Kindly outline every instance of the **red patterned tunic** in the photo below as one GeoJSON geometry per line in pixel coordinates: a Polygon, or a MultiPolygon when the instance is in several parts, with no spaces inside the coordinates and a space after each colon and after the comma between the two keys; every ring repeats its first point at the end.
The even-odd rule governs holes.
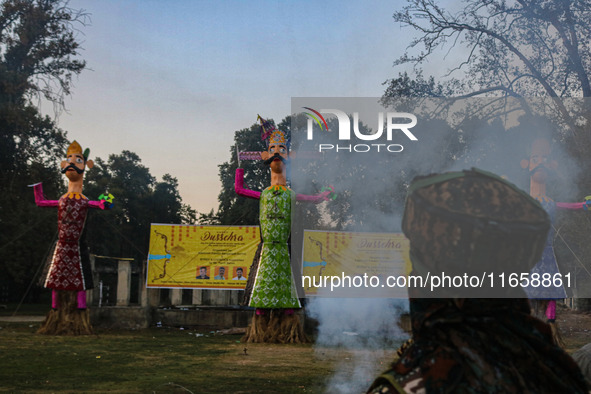
{"type": "Polygon", "coordinates": [[[79,241],[83,230],[87,214],[88,204],[88,199],[80,194],[74,194],[70,193],[61,197],[58,204],[58,240],[48,275],[45,282],[45,287],[58,290],[86,290],[84,278],[85,274],[91,274],[83,272],[79,241]]]}
{"type": "Polygon", "coordinates": [[[61,197],[58,201],[44,199],[41,184],[35,184],[34,188],[36,204],[42,207],[58,207],[58,240],[45,282],[45,287],[57,290],[82,291],[92,288],[92,281],[90,269],[81,256],[80,239],[84,228],[88,207],[104,209],[104,201],[90,201],[83,195],[79,193],[69,193],[61,197]]]}

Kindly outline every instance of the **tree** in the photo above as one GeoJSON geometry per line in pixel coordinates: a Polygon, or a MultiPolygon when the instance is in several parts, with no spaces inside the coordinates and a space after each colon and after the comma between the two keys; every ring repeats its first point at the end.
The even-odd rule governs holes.
{"type": "Polygon", "coordinates": [[[33,97],[42,97],[57,104],[57,108],[63,108],[63,98],[71,93],[72,79],[85,68],[85,62],[76,58],[79,54],[79,44],[76,40],[76,25],[84,26],[88,17],[83,11],[78,11],[67,7],[67,2],[60,0],[6,0],[0,6],[0,125],[3,131],[0,148],[1,164],[3,172],[22,165],[23,159],[33,161],[55,164],[55,157],[61,157],[65,143],[65,133],[56,127],[50,118],[41,116],[32,102],[33,97]],[[18,158],[12,153],[19,152],[18,158]]]}
{"type": "MultiPolygon", "coordinates": [[[[408,0],[408,5],[394,14],[394,20],[413,28],[421,34],[411,42],[407,52],[395,61],[395,65],[411,64],[418,69],[427,61],[442,53],[457,54],[458,61],[452,67],[445,80],[422,87],[425,94],[437,96],[442,90],[459,96],[470,97],[477,96],[550,97],[557,110],[557,115],[575,132],[580,115],[587,119],[588,111],[577,112],[574,107],[568,107],[558,98],[571,97],[591,97],[589,78],[591,63],[589,48],[591,33],[587,27],[591,20],[588,1],[563,1],[531,0],[499,1],[495,0],[479,1],[467,0],[464,7],[453,15],[431,0],[408,0]],[[410,51],[422,45],[424,50],[414,54],[410,51]]],[[[413,84],[403,82],[405,73],[388,82],[387,96],[401,94],[413,84]]]]}
{"type": "Polygon", "coordinates": [[[93,253],[119,257],[132,257],[139,261],[143,261],[147,255],[151,223],[190,223],[195,221],[196,212],[188,205],[183,203],[178,188],[178,180],[169,174],[165,174],[159,183],[150,173],[148,168],[142,165],[139,155],[129,151],[123,151],[120,155],[111,154],[107,162],[99,158],[95,159],[95,167],[87,172],[86,189],[90,196],[98,196],[108,191],[115,197],[113,209],[105,215],[94,215],[88,225],[89,245],[93,253]]]}
{"type": "MultiPolygon", "coordinates": [[[[458,11],[449,12],[432,0],[408,0],[405,8],[394,13],[394,20],[415,30],[419,35],[410,42],[406,52],[394,62],[396,66],[413,65],[414,75],[399,73],[398,77],[388,80],[382,103],[389,104],[409,94],[415,97],[443,97],[451,100],[488,97],[489,101],[474,101],[469,104],[480,110],[470,121],[485,122],[491,125],[507,116],[508,106],[484,106],[494,101],[498,103],[517,102],[521,114],[520,124],[534,130],[543,119],[545,126],[551,125],[551,138],[563,145],[580,169],[590,168],[591,162],[588,153],[591,148],[591,135],[588,131],[591,118],[588,101],[571,99],[591,97],[589,77],[591,70],[591,32],[588,27],[591,21],[590,2],[583,0],[566,1],[532,0],[490,0],[484,1],[466,0],[458,11]],[[440,78],[424,78],[422,68],[430,60],[439,60],[442,55],[453,60],[448,73],[440,78]]],[[[569,200],[581,200],[591,189],[591,175],[582,171],[575,181],[580,191],[578,195],[560,196],[569,200]]],[[[577,245],[585,244],[574,238],[566,239],[567,234],[586,234],[589,230],[589,223],[584,224],[581,220],[571,220],[578,229],[571,231],[561,225],[567,243],[577,245]]],[[[465,124],[458,126],[455,138],[464,140],[469,151],[474,131],[465,124]]],[[[588,248],[577,249],[587,255],[591,252],[588,248]]],[[[562,217],[581,214],[572,212],[562,217]]],[[[513,112],[517,106],[511,106],[513,112]]]]}
{"type": "Polygon", "coordinates": [[[141,158],[135,153],[125,150],[118,154],[111,154],[106,162],[100,158],[95,159],[95,166],[87,174],[86,189],[90,196],[97,196],[109,192],[115,197],[113,209],[105,214],[94,214],[89,218],[88,229],[88,243],[92,253],[109,256],[131,258],[142,264],[148,254],[150,227],[151,223],[163,223],[188,224],[195,221],[196,212],[187,204],[183,203],[178,188],[178,180],[170,174],[165,174],[159,182],[141,162],[141,158]]]}
{"type": "Polygon", "coordinates": [[[20,104],[25,100],[29,100],[36,95],[40,95],[49,100],[63,107],[63,98],[71,93],[72,78],[85,68],[86,62],[78,59],[80,47],[76,37],[77,26],[85,26],[89,17],[83,10],[75,10],[67,6],[68,2],[63,0],[5,0],[0,7],[0,42],[4,45],[0,46],[0,66],[0,91],[4,92],[2,103],[20,104]]]}
{"type": "Polygon", "coordinates": [[[13,289],[10,297],[21,294],[47,252],[47,248],[55,234],[55,213],[33,209],[32,191],[25,186],[43,180],[46,193],[59,195],[64,186],[60,176],[58,164],[64,154],[67,143],[65,132],[57,127],[51,118],[41,115],[32,100],[43,97],[55,103],[58,109],[63,103],[63,98],[71,92],[73,77],[84,69],[86,63],[78,58],[80,48],[76,38],[76,28],[85,24],[88,18],[85,13],[67,7],[67,2],[62,0],[5,0],[0,5],[0,131],[0,183],[1,187],[0,204],[0,269],[7,274],[7,281],[13,289]]]}
{"type": "Polygon", "coordinates": [[[258,201],[237,196],[234,190],[234,177],[236,168],[241,167],[245,169],[245,186],[252,190],[262,190],[268,186],[269,182],[269,170],[263,166],[260,161],[242,161],[238,163],[237,151],[250,151],[261,152],[266,149],[264,141],[261,140],[260,125],[255,123],[248,128],[241,129],[235,132],[234,140],[235,144],[230,147],[230,160],[219,165],[219,174],[222,185],[222,188],[218,197],[219,205],[217,216],[219,224],[230,225],[258,225],[258,201]]]}

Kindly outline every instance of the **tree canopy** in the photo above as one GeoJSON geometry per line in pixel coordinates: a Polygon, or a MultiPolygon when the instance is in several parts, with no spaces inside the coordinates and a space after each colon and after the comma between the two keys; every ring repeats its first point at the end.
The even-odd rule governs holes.
{"type": "MultiPolygon", "coordinates": [[[[574,165],[556,173],[551,182],[551,197],[558,201],[581,201],[591,190],[591,175],[585,170],[591,166],[591,134],[589,130],[591,115],[589,100],[591,89],[589,78],[591,71],[591,32],[588,27],[591,20],[591,3],[584,0],[565,1],[535,0],[466,0],[452,12],[433,0],[407,0],[406,5],[394,13],[393,19],[416,33],[404,54],[395,60],[395,67],[406,67],[397,76],[387,81],[382,101],[386,105],[395,105],[403,97],[428,98],[446,98],[449,103],[475,98],[464,106],[472,115],[452,125],[454,130],[446,138],[464,146],[464,151],[474,159],[494,158],[494,151],[505,150],[516,168],[519,160],[527,155],[526,146],[536,137],[547,137],[561,147],[574,165]],[[438,76],[425,76],[428,63],[443,60],[449,65],[448,73],[438,76]],[[568,187],[567,182],[574,184],[578,190],[568,187]]],[[[562,261],[571,260],[578,270],[590,271],[579,262],[578,256],[591,254],[591,249],[585,246],[584,236],[589,230],[589,218],[585,212],[568,212],[560,215],[555,226],[560,235],[555,242],[556,252],[563,255],[562,261]]]]}
{"type": "MultiPolygon", "coordinates": [[[[80,58],[79,30],[85,26],[89,17],[84,11],[70,8],[67,0],[6,0],[0,3],[0,131],[0,241],[0,270],[4,273],[0,280],[0,286],[13,289],[9,295],[13,301],[24,293],[26,288],[40,272],[40,268],[51,253],[53,243],[57,235],[57,210],[36,208],[32,190],[26,186],[42,181],[47,199],[56,200],[65,192],[66,187],[58,164],[64,158],[68,141],[66,132],[58,127],[56,121],[41,114],[35,102],[42,98],[54,103],[56,112],[63,109],[63,98],[71,93],[73,78],[85,69],[86,62],[80,58]]],[[[91,253],[120,257],[133,257],[141,263],[147,255],[150,223],[194,223],[197,213],[188,205],[183,203],[178,190],[178,179],[167,173],[159,182],[142,163],[138,155],[130,151],[109,155],[108,160],[96,159],[94,168],[86,171],[84,193],[93,201],[107,191],[115,196],[114,210],[100,213],[90,211],[87,223],[88,241],[91,253]]]]}
{"type": "Polygon", "coordinates": [[[0,183],[2,190],[0,197],[0,267],[7,275],[8,282],[24,283],[35,272],[34,268],[43,257],[46,245],[51,243],[55,230],[56,214],[48,211],[32,209],[32,191],[26,185],[44,180],[46,194],[58,194],[63,187],[58,165],[67,145],[66,133],[48,116],[43,116],[33,102],[35,98],[43,97],[61,106],[63,98],[71,92],[72,79],[84,69],[86,63],[78,57],[80,48],[76,36],[76,29],[84,25],[86,18],[84,12],[68,8],[66,1],[50,0],[5,0],[0,5],[0,131],[0,183]]]}
{"type": "Polygon", "coordinates": [[[178,180],[169,174],[165,174],[159,183],[151,174],[148,168],[142,165],[139,155],[129,151],[124,151],[120,154],[111,154],[107,161],[97,158],[94,167],[88,171],[85,181],[84,192],[94,200],[107,191],[115,197],[113,210],[105,212],[92,212],[92,219],[87,222],[88,241],[91,251],[96,254],[118,257],[132,257],[141,262],[147,257],[150,228],[151,223],[162,223],[189,224],[195,222],[196,212],[183,202],[178,190],[178,180]]]}

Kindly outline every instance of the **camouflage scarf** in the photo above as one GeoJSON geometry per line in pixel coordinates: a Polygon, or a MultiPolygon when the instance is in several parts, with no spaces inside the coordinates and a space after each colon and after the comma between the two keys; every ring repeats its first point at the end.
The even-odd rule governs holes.
{"type": "Polygon", "coordinates": [[[372,387],[377,392],[393,392],[381,390],[386,386],[395,386],[400,392],[402,388],[423,389],[428,393],[551,393],[558,392],[587,393],[585,381],[577,365],[563,350],[553,344],[549,326],[531,316],[527,299],[410,299],[413,336],[413,342],[393,365],[391,369],[375,381],[372,387]]]}

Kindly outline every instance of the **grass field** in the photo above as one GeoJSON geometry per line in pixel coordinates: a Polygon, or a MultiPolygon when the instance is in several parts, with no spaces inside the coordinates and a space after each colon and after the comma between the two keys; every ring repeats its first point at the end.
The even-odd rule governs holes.
{"type": "Polygon", "coordinates": [[[34,333],[40,324],[0,323],[0,392],[49,392],[72,393],[86,392],[153,393],[314,393],[347,391],[360,392],[365,389],[376,374],[385,368],[394,353],[362,350],[347,350],[335,348],[315,348],[311,345],[287,345],[243,344],[239,342],[240,336],[224,336],[174,328],[154,328],[137,331],[99,331],[95,336],[64,337],[44,336],[34,333]],[[344,389],[330,390],[331,385],[343,385],[344,389]]]}
{"type": "MultiPolygon", "coordinates": [[[[367,388],[375,376],[387,368],[389,361],[393,359],[397,343],[390,344],[385,351],[368,350],[360,346],[350,349],[309,345],[240,344],[240,336],[230,335],[224,336],[209,332],[175,328],[154,328],[132,331],[115,331],[97,330],[97,335],[73,337],[47,336],[35,334],[41,323],[18,323],[0,322],[0,392],[19,393],[190,393],[361,393],[367,388]]],[[[563,308],[559,312],[561,330],[567,346],[567,351],[572,352],[591,341],[591,315],[574,312],[563,308]]],[[[37,311],[33,306],[25,314],[41,314],[45,306],[37,311]]],[[[3,315],[11,315],[10,307],[3,315]]]]}

